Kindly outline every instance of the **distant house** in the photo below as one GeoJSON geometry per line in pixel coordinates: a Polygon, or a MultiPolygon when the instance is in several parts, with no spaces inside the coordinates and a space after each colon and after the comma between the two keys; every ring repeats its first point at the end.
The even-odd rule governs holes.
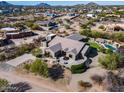
{"type": "Polygon", "coordinates": [[[14,32],[18,31],[18,29],[10,27],[4,27],[6,28],[2,28],[0,29],[1,31],[10,32],[14,32]]]}
{"type": "Polygon", "coordinates": [[[3,31],[7,39],[14,39],[21,38],[29,36],[33,36],[35,34],[33,32],[26,29],[25,30],[21,30],[21,32],[19,29],[7,27],[5,28],[1,28],[1,31],[3,31]]]}
{"type": "Polygon", "coordinates": [[[85,44],[85,43],[70,39],[57,36],[53,38],[48,44],[48,48],[46,48],[46,52],[49,52],[53,58],[58,58],[64,55],[65,56],[70,58],[74,60],[83,59],[85,55],[89,48],[89,46],[85,44]]]}
{"type": "Polygon", "coordinates": [[[35,23],[41,26],[43,26],[41,27],[45,30],[51,30],[57,27],[58,27],[56,23],[52,21],[38,21],[35,23]]]}
{"type": "Polygon", "coordinates": [[[36,23],[42,26],[47,26],[45,27],[54,26],[57,24],[55,22],[49,21],[37,21],[36,23]]]}
{"type": "Polygon", "coordinates": [[[50,34],[48,35],[47,35],[46,39],[48,42],[52,40],[56,35],[57,34],[50,34]]]}
{"type": "Polygon", "coordinates": [[[79,41],[87,41],[87,37],[85,36],[83,36],[79,34],[72,34],[66,37],[66,38],[79,41]]]}
{"type": "Polygon", "coordinates": [[[7,14],[11,12],[10,10],[0,10],[0,14],[7,14]]]}
{"type": "Polygon", "coordinates": [[[94,14],[87,14],[86,17],[91,18],[95,18],[97,16],[94,14]]]}
{"type": "Polygon", "coordinates": [[[44,15],[47,16],[51,17],[52,18],[59,17],[63,15],[58,13],[53,13],[45,12],[44,15]]]}
{"type": "Polygon", "coordinates": [[[71,18],[69,19],[73,19],[79,16],[79,14],[71,13],[67,13],[67,17],[68,16],[71,18]]]}

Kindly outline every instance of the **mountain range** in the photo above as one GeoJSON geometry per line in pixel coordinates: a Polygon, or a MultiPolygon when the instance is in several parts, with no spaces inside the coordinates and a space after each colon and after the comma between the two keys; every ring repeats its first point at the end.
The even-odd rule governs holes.
{"type": "MultiPolygon", "coordinates": [[[[0,6],[3,6],[1,7],[6,6],[18,6],[20,5],[15,5],[7,2],[5,1],[0,1],[0,6]]],[[[40,3],[38,4],[33,6],[40,7],[50,7],[52,6],[46,3],[40,3]]],[[[86,6],[97,6],[99,5],[93,2],[89,2],[91,3],[86,4],[86,6]]],[[[76,4],[78,5],[73,5],[76,6],[84,6],[84,4],[76,4]]],[[[25,6],[24,4],[23,6],[25,6]]],[[[21,6],[22,6],[22,5],[21,4],[21,6]]]]}
{"type": "Polygon", "coordinates": [[[14,5],[5,1],[1,1],[0,4],[0,6],[12,6],[14,5]]]}

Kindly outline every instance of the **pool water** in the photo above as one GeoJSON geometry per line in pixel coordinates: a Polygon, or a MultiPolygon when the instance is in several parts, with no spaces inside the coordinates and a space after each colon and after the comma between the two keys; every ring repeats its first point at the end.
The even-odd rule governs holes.
{"type": "Polygon", "coordinates": [[[110,49],[114,51],[116,51],[116,48],[109,44],[105,44],[105,47],[110,49]]]}
{"type": "Polygon", "coordinates": [[[109,44],[105,44],[105,47],[110,49],[114,51],[116,51],[116,48],[109,44]]]}

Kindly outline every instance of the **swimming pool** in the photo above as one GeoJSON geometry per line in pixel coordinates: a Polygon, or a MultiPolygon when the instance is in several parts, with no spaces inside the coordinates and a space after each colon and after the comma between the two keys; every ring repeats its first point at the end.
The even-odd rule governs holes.
{"type": "Polygon", "coordinates": [[[104,44],[106,48],[111,49],[111,50],[116,51],[117,49],[110,44],[104,44]]]}

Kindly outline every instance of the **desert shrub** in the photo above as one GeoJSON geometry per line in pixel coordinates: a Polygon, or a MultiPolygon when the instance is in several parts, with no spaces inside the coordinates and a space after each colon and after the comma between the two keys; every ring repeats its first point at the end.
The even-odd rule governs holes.
{"type": "Polygon", "coordinates": [[[123,30],[123,28],[119,26],[115,26],[114,29],[114,31],[118,31],[123,30]]]}
{"type": "Polygon", "coordinates": [[[102,45],[99,49],[100,52],[105,53],[106,53],[106,50],[102,45]]]}
{"type": "Polygon", "coordinates": [[[124,85],[123,81],[124,83],[124,78],[117,75],[112,72],[108,72],[105,79],[105,83],[107,91],[114,92],[123,92],[124,90],[124,85]]]}
{"type": "Polygon", "coordinates": [[[39,48],[36,48],[32,50],[32,54],[37,57],[41,56],[42,52],[43,51],[39,48]]]}
{"type": "Polygon", "coordinates": [[[71,68],[71,72],[74,74],[78,73],[82,73],[86,70],[86,66],[84,64],[81,64],[77,65],[72,65],[71,68]]]}
{"type": "Polygon", "coordinates": [[[66,29],[70,29],[70,26],[69,25],[65,25],[65,26],[66,29]]]}
{"type": "Polygon", "coordinates": [[[83,82],[85,81],[82,80],[78,81],[78,83],[79,87],[80,85],[81,91],[85,91],[93,86],[92,85],[92,84],[88,82],[83,82]]]}
{"type": "Polygon", "coordinates": [[[32,64],[25,64],[23,68],[28,71],[30,71],[31,65],[32,64]]]}
{"type": "Polygon", "coordinates": [[[113,50],[111,49],[106,49],[105,53],[110,54],[114,53],[113,52],[113,50]]]}
{"type": "Polygon", "coordinates": [[[101,85],[103,83],[104,77],[97,75],[93,75],[92,77],[91,75],[91,80],[95,83],[101,85]]]}
{"type": "Polygon", "coordinates": [[[81,81],[78,81],[78,84],[83,87],[91,87],[92,85],[88,82],[84,82],[83,80],[79,80],[81,81]]]}
{"type": "Polygon", "coordinates": [[[48,67],[46,63],[39,59],[37,59],[31,64],[30,71],[32,72],[39,75],[44,77],[48,77],[48,67]]]}
{"type": "Polygon", "coordinates": [[[104,25],[102,25],[98,27],[101,29],[105,29],[104,25]]]}
{"type": "Polygon", "coordinates": [[[100,57],[98,61],[99,61],[100,65],[105,68],[110,70],[114,70],[118,68],[120,64],[120,60],[119,62],[120,56],[116,53],[110,53],[112,54],[108,54],[105,56],[100,57]]]}
{"type": "Polygon", "coordinates": [[[5,79],[0,79],[0,91],[2,91],[8,86],[9,82],[5,79]]]}

